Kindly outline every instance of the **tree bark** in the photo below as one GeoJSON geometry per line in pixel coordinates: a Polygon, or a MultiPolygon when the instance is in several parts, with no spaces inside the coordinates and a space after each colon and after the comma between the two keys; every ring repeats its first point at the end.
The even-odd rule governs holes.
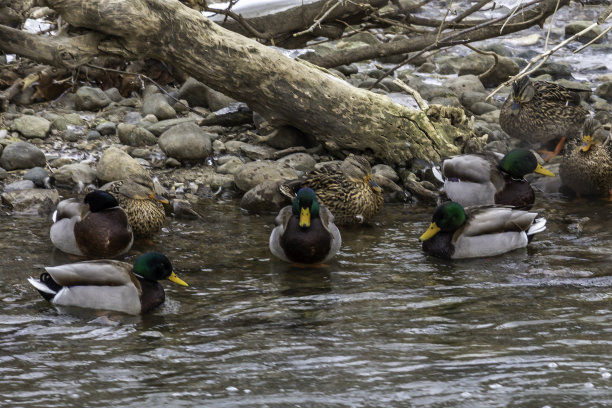
{"type": "MultiPolygon", "coordinates": [[[[315,66],[287,58],[279,52],[221,27],[176,1],[166,0],[48,0],[48,5],[59,13],[69,24],[109,35],[97,44],[99,52],[134,59],[154,58],[171,63],[220,92],[244,102],[267,119],[273,125],[290,125],[314,136],[331,147],[369,152],[389,164],[401,164],[415,157],[436,161],[444,157],[460,152],[461,147],[473,134],[464,114],[455,108],[435,108],[432,114],[433,122],[425,113],[393,103],[388,97],[354,87],[315,66]]],[[[68,59],[53,59],[53,62],[72,68],[72,62],[89,56],[89,46],[86,52],[68,59]]]]}

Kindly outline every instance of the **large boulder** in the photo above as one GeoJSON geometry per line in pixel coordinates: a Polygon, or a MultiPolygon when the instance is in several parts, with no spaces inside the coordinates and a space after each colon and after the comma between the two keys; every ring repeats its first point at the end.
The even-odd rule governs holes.
{"type": "Polygon", "coordinates": [[[188,122],[174,126],[166,131],[159,137],[158,142],[161,149],[165,154],[178,160],[197,161],[204,160],[212,154],[211,134],[206,132],[193,122],[188,122]]]}
{"type": "Polygon", "coordinates": [[[124,151],[115,147],[110,147],[103,153],[97,165],[97,175],[99,180],[106,182],[125,179],[134,174],[149,174],[137,161],[124,151]]]}
{"type": "Polygon", "coordinates": [[[44,167],[46,164],[46,159],[44,153],[37,147],[32,144],[25,142],[16,142],[5,147],[0,158],[0,167],[1,167],[9,171],[19,169],[29,169],[37,166],[44,167]]]}

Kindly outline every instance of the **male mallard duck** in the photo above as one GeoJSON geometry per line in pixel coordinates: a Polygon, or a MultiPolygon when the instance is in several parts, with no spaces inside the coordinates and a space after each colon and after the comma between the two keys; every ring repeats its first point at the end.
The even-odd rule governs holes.
{"type": "Polygon", "coordinates": [[[327,208],[319,204],[314,191],[309,188],[300,188],[291,206],[287,206],[282,209],[275,219],[276,226],[270,235],[269,246],[272,253],[283,261],[310,264],[327,262],[336,254],[341,245],[341,235],[334,222],[334,216],[327,208]]]}
{"type": "Polygon", "coordinates": [[[442,165],[442,172],[445,178],[444,189],[448,198],[464,206],[479,205],[508,205],[518,207],[529,207],[535,202],[535,194],[528,181],[524,180],[525,175],[533,172],[549,176],[554,176],[554,174],[540,165],[534,153],[526,149],[514,149],[503,156],[497,153],[489,152],[461,155],[445,160],[442,165]]]}
{"type": "Polygon", "coordinates": [[[39,279],[29,277],[29,281],[45,299],[59,306],[73,306],[121,312],[129,314],[136,314],[143,313],[163,303],[165,299],[165,292],[157,280],[168,279],[182,286],[189,286],[173,272],[171,263],[165,255],[157,252],[148,252],[138,257],[135,261],[133,267],[128,263],[115,260],[101,260],[87,261],[45,268],[39,279]]]}
{"type": "Polygon", "coordinates": [[[94,258],[110,258],[118,256],[129,251],[133,242],[133,233],[126,214],[119,206],[117,200],[109,193],[100,190],[96,190],[87,194],[84,199],[71,198],[60,202],[53,216],[54,223],[50,229],[50,237],[53,245],[62,251],[69,254],[94,258]]]}
{"type": "Polygon", "coordinates": [[[585,119],[588,115],[588,111],[580,106],[580,95],[575,91],[553,83],[538,81],[532,81],[527,77],[523,77],[513,83],[512,92],[508,97],[502,107],[499,118],[502,129],[511,136],[527,142],[536,148],[544,143],[555,140],[560,140],[553,152],[544,151],[542,156],[546,162],[560,152],[566,138],[578,137],[585,119]]]}
{"type": "Polygon", "coordinates": [[[321,204],[326,206],[334,215],[336,224],[364,223],[377,214],[382,207],[384,200],[381,188],[376,184],[371,173],[371,166],[365,157],[350,155],[340,163],[331,163],[313,171],[304,180],[296,180],[285,183],[280,189],[284,194],[293,199],[293,195],[299,187],[308,187],[314,190],[321,204]]]}
{"type": "Polygon", "coordinates": [[[100,188],[111,193],[116,198],[120,205],[125,211],[136,238],[150,238],[161,229],[165,221],[166,216],[163,204],[168,204],[168,201],[162,197],[155,194],[154,185],[153,181],[148,175],[140,174],[135,174],[127,179],[110,182],[100,188]]]}
{"type": "Polygon", "coordinates": [[[420,238],[423,243],[424,252],[444,259],[455,259],[494,256],[526,246],[533,235],[544,230],[546,222],[545,218],[535,219],[536,213],[504,207],[484,206],[463,208],[460,204],[453,202],[448,202],[436,208],[429,228],[420,238]]]}
{"type": "Polygon", "coordinates": [[[584,124],[582,142],[581,146],[572,142],[567,148],[560,167],[560,176],[563,184],[570,188],[578,195],[607,197],[612,201],[612,142],[599,122],[590,117],[584,124]]]}

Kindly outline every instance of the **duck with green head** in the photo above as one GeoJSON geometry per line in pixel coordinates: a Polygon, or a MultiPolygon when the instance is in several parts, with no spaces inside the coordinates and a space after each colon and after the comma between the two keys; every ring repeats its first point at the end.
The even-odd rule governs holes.
{"type": "Polygon", "coordinates": [[[165,291],[158,281],[163,279],[167,279],[183,286],[189,286],[173,272],[172,264],[166,256],[157,252],[148,252],[138,257],[135,261],[133,266],[128,263],[114,260],[99,260],[87,261],[45,268],[39,279],[29,277],[29,281],[45,299],[59,306],[71,306],[120,312],[128,314],[137,314],[147,312],[165,301],[165,291]]]}
{"type": "Polygon", "coordinates": [[[553,83],[541,81],[531,81],[529,77],[523,77],[513,82],[512,91],[504,103],[500,112],[499,121],[502,129],[512,137],[522,140],[537,148],[548,142],[558,141],[554,150],[541,150],[542,156],[546,162],[560,152],[566,139],[579,136],[583,124],[588,115],[588,111],[580,105],[581,99],[578,91],[553,83]]]}
{"type": "Polygon", "coordinates": [[[585,121],[581,143],[573,142],[568,145],[559,169],[562,183],[580,196],[605,197],[612,201],[612,135],[604,130],[600,122],[593,118],[589,118],[585,121]]]}
{"type": "Polygon", "coordinates": [[[498,255],[527,246],[533,235],[544,230],[546,222],[544,218],[536,219],[537,213],[529,212],[508,207],[484,206],[463,208],[460,204],[453,202],[448,202],[436,208],[430,226],[420,239],[423,243],[423,252],[445,259],[455,259],[485,257],[498,255]]]}
{"type": "Polygon", "coordinates": [[[442,172],[445,179],[444,190],[448,198],[464,206],[481,205],[507,205],[524,208],[528,208],[535,202],[535,193],[528,181],[524,178],[527,174],[536,173],[548,176],[554,176],[554,174],[539,164],[535,154],[531,151],[526,149],[514,149],[503,156],[497,153],[489,152],[461,155],[445,160],[442,165],[442,172]]]}
{"type": "Polygon", "coordinates": [[[317,264],[329,261],[338,251],[341,245],[341,236],[337,227],[334,223],[334,216],[325,206],[319,205],[314,191],[309,188],[300,188],[291,206],[284,207],[279,213],[275,220],[276,226],[270,235],[269,246],[272,253],[283,261],[306,264],[317,264]]]}
{"type": "Polygon", "coordinates": [[[292,200],[297,190],[302,187],[307,187],[313,189],[322,205],[326,206],[334,215],[336,225],[365,223],[381,211],[384,199],[381,187],[375,182],[369,161],[364,157],[350,154],[341,163],[335,162],[324,165],[308,174],[305,178],[286,182],[281,188],[281,192],[292,200]]]}
{"type": "Polygon", "coordinates": [[[53,224],[50,229],[50,238],[55,247],[68,254],[93,258],[112,258],[123,254],[129,251],[133,242],[133,233],[126,214],[119,206],[117,200],[109,193],[100,190],[96,190],[87,194],[83,199],[71,198],[60,202],[53,216],[53,224]]]}

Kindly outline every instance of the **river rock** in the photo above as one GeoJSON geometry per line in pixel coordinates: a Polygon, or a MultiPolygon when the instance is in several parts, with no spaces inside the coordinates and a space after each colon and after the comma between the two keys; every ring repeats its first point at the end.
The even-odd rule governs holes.
{"type": "Polygon", "coordinates": [[[26,138],[45,138],[47,135],[51,127],[51,122],[44,118],[38,116],[30,115],[22,115],[13,121],[11,129],[20,133],[26,138]]]}
{"type": "Polygon", "coordinates": [[[31,189],[21,190],[3,193],[1,197],[3,203],[12,209],[13,211],[18,213],[33,214],[45,216],[51,214],[56,208],[59,201],[59,195],[56,189],[43,189],[33,188],[31,189]]]}
{"type": "Polygon", "coordinates": [[[116,87],[112,87],[105,90],[104,89],[105,94],[109,97],[112,102],[120,102],[123,98],[120,92],[116,87]]]}
{"type": "Polygon", "coordinates": [[[78,190],[82,190],[84,187],[95,183],[97,177],[95,169],[84,163],[74,163],[72,164],[63,165],[54,172],[54,177],[56,185],[61,187],[70,188],[78,187],[78,190]]]}
{"type": "Polygon", "coordinates": [[[136,147],[141,147],[146,146],[153,145],[157,143],[157,137],[152,133],[146,129],[137,125],[121,123],[117,126],[117,134],[121,143],[125,145],[136,147]]]}
{"type": "Polygon", "coordinates": [[[229,107],[232,103],[236,103],[237,101],[209,87],[206,96],[207,105],[210,110],[214,112],[219,110],[225,108],[229,107]]]}
{"type": "Polygon", "coordinates": [[[34,167],[29,170],[23,176],[24,180],[29,180],[33,182],[37,188],[44,188],[49,185],[50,177],[48,173],[44,168],[40,167],[34,167]]]}
{"type": "Polygon", "coordinates": [[[4,192],[11,192],[23,190],[32,189],[36,187],[35,183],[31,180],[20,180],[9,184],[4,187],[4,192]]]}
{"type": "Polygon", "coordinates": [[[206,96],[208,91],[208,87],[199,81],[192,77],[189,77],[183,84],[180,88],[178,92],[178,99],[185,99],[191,107],[197,106],[201,107],[208,108],[208,104],[206,96]]]}
{"type": "Polygon", "coordinates": [[[310,154],[304,153],[295,153],[286,156],[278,160],[278,162],[287,165],[292,168],[298,171],[305,172],[309,172],[315,168],[316,161],[310,154]]]}
{"type": "Polygon", "coordinates": [[[98,124],[95,129],[102,135],[105,136],[115,135],[117,125],[113,122],[109,121],[105,121],[103,122],[98,124]]]}
{"type": "Polygon", "coordinates": [[[144,98],[142,107],[142,111],[145,115],[149,114],[153,114],[157,118],[161,120],[176,118],[177,115],[176,112],[168,102],[166,98],[163,94],[158,93],[154,93],[148,95],[144,98]]]}
{"type": "Polygon", "coordinates": [[[185,118],[180,118],[164,120],[153,124],[146,127],[148,130],[156,136],[159,136],[166,131],[171,128],[177,125],[185,123],[195,123],[194,119],[190,117],[183,117],[185,118]]]}
{"type": "Polygon", "coordinates": [[[247,191],[243,196],[240,203],[241,208],[252,214],[257,214],[276,213],[287,204],[287,198],[280,193],[279,188],[281,181],[275,180],[268,180],[247,191]]]}
{"type": "Polygon", "coordinates": [[[159,138],[158,143],[162,151],[167,155],[179,160],[203,160],[212,154],[211,137],[214,136],[203,130],[194,123],[190,122],[177,125],[164,132],[159,138]]]}
{"type": "Polygon", "coordinates": [[[237,186],[241,191],[246,192],[257,185],[269,180],[276,181],[297,179],[298,175],[297,172],[293,169],[284,164],[273,161],[255,161],[244,164],[234,175],[234,180],[237,186]]]}
{"type": "Polygon", "coordinates": [[[277,128],[265,136],[262,136],[260,140],[272,147],[279,149],[284,149],[296,146],[313,147],[316,143],[316,139],[312,136],[301,131],[291,126],[282,126],[277,128]]]}
{"type": "Polygon", "coordinates": [[[387,165],[383,164],[377,164],[372,167],[372,174],[378,176],[383,177],[390,180],[394,182],[397,182],[401,179],[393,168],[387,165]]]}
{"type": "Polygon", "coordinates": [[[75,103],[78,110],[92,111],[96,111],[103,108],[107,106],[112,102],[108,95],[103,91],[101,89],[87,86],[84,86],[77,89],[75,103]]]}
{"type": "Polygon", "coordinates": [[[231,155],[220,156],[217,162],[216,172],[222,174],[234,174],[245,164],[239,157],[231,155]]]}
{"type": "Polygon", "coordinates": [[[566,63],[558,62],[547,62],[542,65],[532,72],[531,77],[537,77],[546,75],[550,75],[554,79],[566,78],[568,79],[572,77],[572,69],[570,65],[566,63]]]}
{"type": "Polygon", "coordinates": [[[37,166],[44,167],[46,163],[45,155],[40,149],[32,144],[25,142],[17,142],[8,145],[4,148],[0,157],[0,167],[1,167],[9,171],[19,169],[29,169],[37,166]]]}
{"type": "Polygon", "coordinates": [[[608,101],[612,101],[612,81],[611,81],[600,84],[595,91],[595,95],[596,95],[607,100],[608,101]]]}
{"type": "Polygon", "coordinates": [[[149,174],[137,161],[124,151],[115,147],[110,147],[104,151],[97,165],[97,176],[101,181],[106,182],[125,179],[134,174],[149,174]]]}
{"type": "Polygon", "coordinates": [[[476,115],[481,115],[498,109],[497,107],[491,104],[484,102],[476,102],[469,107],[470,111],[476,115]]]}
{"type": "Polygon", "coordinates": [[[495,64],[494,68],[486,75],[481,78],[480,79],[485,86],[491,87],[496,86],[519,72],[519,67],[517,63],[510,58],[499,56],[496,64],[493,56],[472,53],[466,57],[459,71],[459,76],[468,74],[479,75],[484,73],[490,69],[495,64]]]}
{"type": "MultiPolygon", "coordinates": [[[[576,34],[590,26],[594,22],[590,21],[579,20],[577,21],[573,21],[569,23],[565,26],[565,38],[570,37],[576,34]]],[[[583,34],[576,38],[576,40],[582,43],[588,43],[599,35],[603,32],[603,28],[600,26],[595,26],[589,31],[583,34]]],[[[595,42],[601,43],[605,39],[605,35],[599,39],[595,42]]]]}
{"type": "Polygon", "coordinates": [[[138,112],[132,111],[126,113],[123,119],[123,122],[127,124],[132,124],[136,125],[140,123],[143,119],[141,114],[138,112]]]}

